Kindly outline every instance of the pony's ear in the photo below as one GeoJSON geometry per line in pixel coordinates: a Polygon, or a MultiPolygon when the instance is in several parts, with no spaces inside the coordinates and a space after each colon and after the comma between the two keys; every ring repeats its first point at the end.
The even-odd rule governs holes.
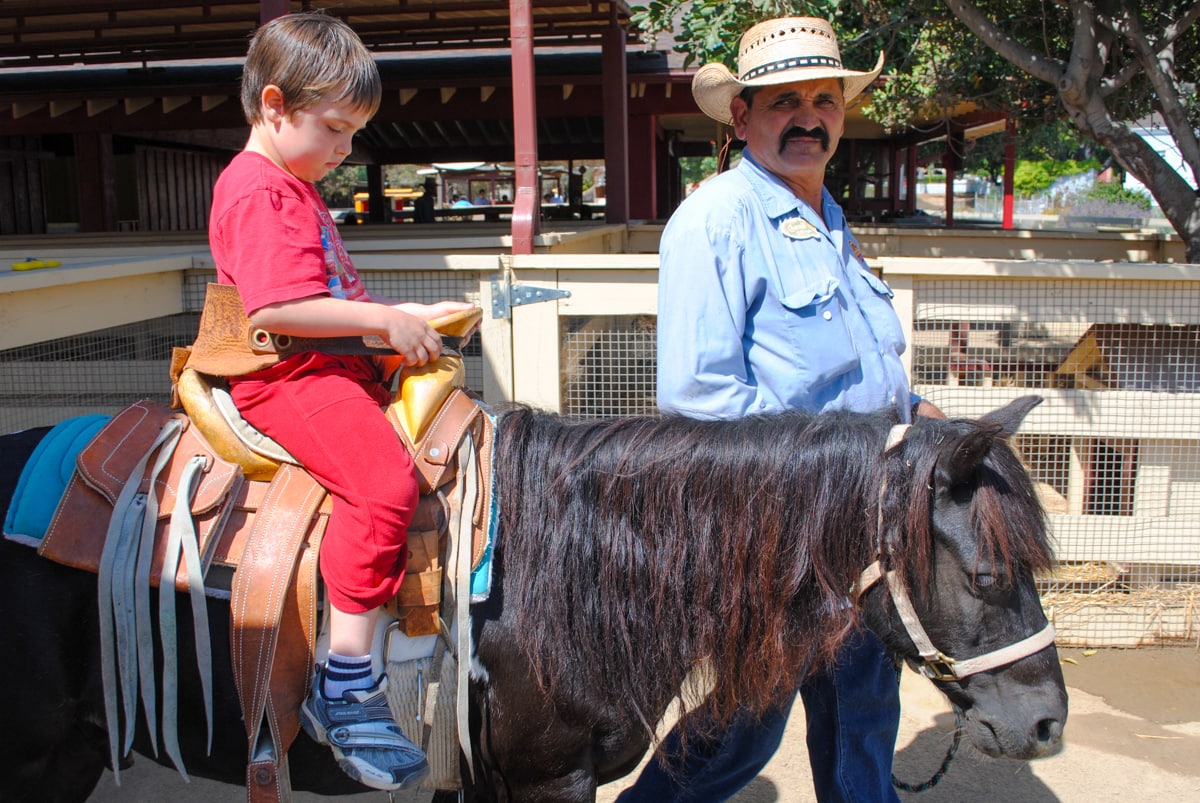
{"type": "Polygon", "coordinates": [[[1005,438],[1014,435],[1024,418],[1032,409],[1043,401],[1042,397],[1035,395],[1031,395],[1015,399],[1003,407],[986,414],[977,420],[980,427],[985,429],[996,426],[1000,427],[1005,438]]]}
{"type": "Polygon", "coordinates": [[[1014,400],[1005,406],[989,413],[978,419],[976,428],[956,441],[947,442],[937,462],[937,469],[940,479],[950,487],[955,487],[968,481],[976,472],[996,439],[1008,439],[1014,434],[1028,412],[1043,400],[1038,396],[1026,396],[1014,400]]]}
{"type": "Polygon", "coordinates": [[[937,461],[936,468],[939,479],[948,487],[952,488],[964,484],[975,475],[996,438],[1003,433],[999,425],[994,424],[970,432],[956,441],[948,442],[943,448],[943,452],[937,461]]]}

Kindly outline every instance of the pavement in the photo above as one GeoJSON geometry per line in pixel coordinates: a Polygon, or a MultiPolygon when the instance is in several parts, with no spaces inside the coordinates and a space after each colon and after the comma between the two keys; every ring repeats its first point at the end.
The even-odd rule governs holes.
{"type": "MultiPolygon", "coordinates": [[[[1164,800],[1169,801],[1200,800],[1200,644],[1181,647],[1095,650],[1059,649],[1071,702],[1063,752],[1054,757],[1031,762],[990,759],[973,750],[966,739],[939,786],[922,793],[901,793],[901,800],[925,803],[960,803],[965,800],[992,803],[1096,803],[1102,801],[1164,800]]],[[[924,780],[936,771],[952,738],[954,717],[946,701],[927,680],[906,671],[901,686],[903,712],[895,765],[895,775],[912,784],[924,780]]],[[[188,803],[244,801],[242,788],[197,779],[185,784],[175,772],[140,758],[132,770],[123,772],[120,788],[106,773],[88,803],[188,803]]],[[[805,751],[803,717],[796,716],[789,725],[783,745],[761,775],[736,796],[731,803],[813,803],[814,799],[805,751]]],[[[611,803],[625,784],[621,781],[600,788],[597,803],[611,803]]],[[[429,793],[395,794],[395,803],[429,803],[429,793]]],[[[386,802],[385,793],[365,792],[341,800],[386,802]]],[[[326,798],[298,792],[292,798],[299,803],[315,803],[326,798]]]]}

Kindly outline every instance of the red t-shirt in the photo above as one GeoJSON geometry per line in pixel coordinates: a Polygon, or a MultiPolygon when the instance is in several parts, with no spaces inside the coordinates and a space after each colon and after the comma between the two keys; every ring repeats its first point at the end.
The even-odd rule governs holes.
{"type": "MultiPolygon", "coordinates": [[[[236,285],[247,315],[269,304],[316,296],[326,296],[365,301],[371,301],[348,255],[330,213],[313,185],[287,173],[261,154],[244,151],[235,156],[215,183],[208,236],[220,283],[236,285]]],[[[277,380],[297,372],[315,370],[314,360],[329,369],[340,367],[350,370],[382,404],[390,400],[381,382],[379,366],[368,356],[296,355],[267,370],[230,379],[233,385],[245,380],[277,380]]]]}
{"type": "Polygon", "coordinates": [[[210,243],[220,283],[236,285],[248,315],[269,304],[318,295],[327,295],[354,300],[369,300],[329,212],[313,185],[285,172],[261,154],[245,151],[238,154],[221,174],[215,186],[209,228],[210,243]]]}

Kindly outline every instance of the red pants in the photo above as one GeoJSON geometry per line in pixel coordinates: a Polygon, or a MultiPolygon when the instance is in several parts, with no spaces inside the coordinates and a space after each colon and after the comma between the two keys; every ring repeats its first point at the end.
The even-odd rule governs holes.
{"type": "Polygon", "coordinates": [[[378,607],[398,592],[407,562],[406,536],[419,496],[413,461],[380,408],[389,398],[370,360],[309,352],[231,383],[234,402],[246,420],[284,446],[333,496],[332,511],[320,552],[320,568],[330,602],[345,613],[362,613],[378,607]]]}

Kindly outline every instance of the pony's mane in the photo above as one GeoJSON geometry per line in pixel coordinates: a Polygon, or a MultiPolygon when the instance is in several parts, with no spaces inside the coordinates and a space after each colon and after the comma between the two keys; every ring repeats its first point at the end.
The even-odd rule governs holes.
{"type": "Polygon", "coordinates": [[[710,722],[720,724],[743,706],[757,711],[793,691],[801,673],[831,659],[856,622],[857,610],[844,604],[851,583],[874,553],[882,442],[893,418],[887,414],[829,413],[816,417],[796,412],[723,421],[651,416],[581,423],[519,407],[501,416],[495,461],[501,512],[500,554],[505,605],[515,611],[520,638],[545,688],[577,684],[591,695],[602,694],[624,714],[651,729],[690,671],[708,662],[707,682],[714,684],[703,705],[710,722]]]}

